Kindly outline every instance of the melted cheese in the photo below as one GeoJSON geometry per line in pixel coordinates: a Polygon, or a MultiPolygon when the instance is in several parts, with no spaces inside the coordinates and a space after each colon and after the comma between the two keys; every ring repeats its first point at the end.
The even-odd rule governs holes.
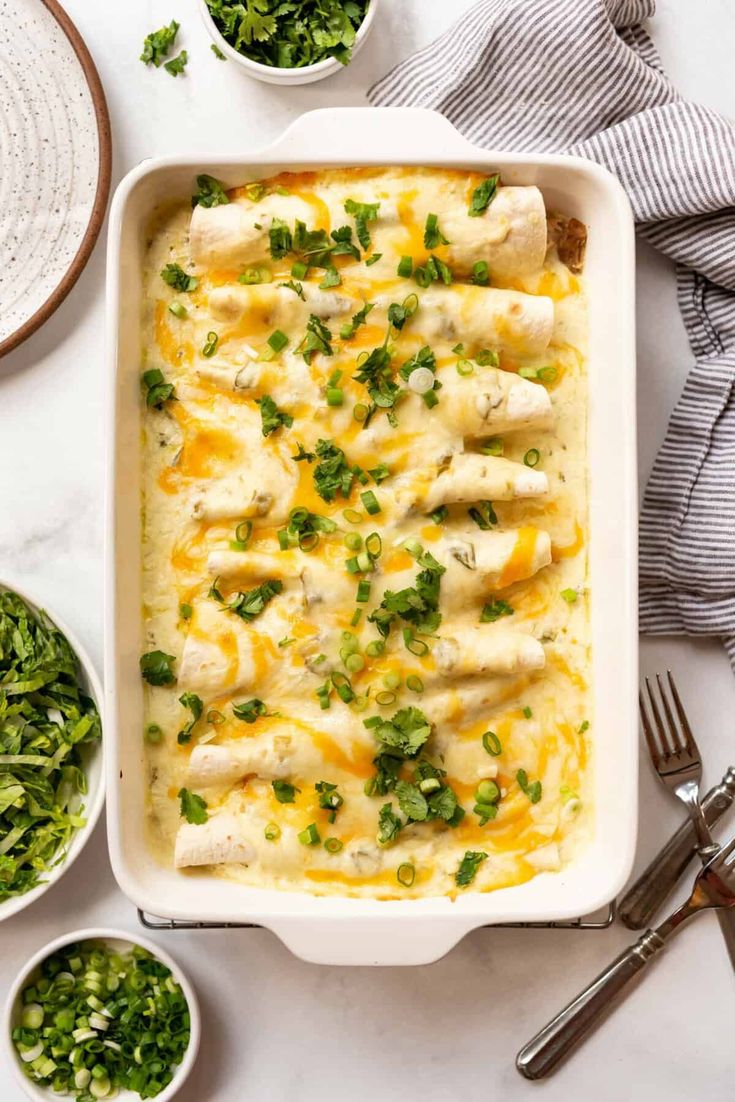
{"type": "Polygon", "coordinates": [[[466,849],[487,852],[472,887],[483,892],[561,868],[588,835],[591,708],[587,570],[585,303],[583,281],[570,275],[546,245],[543,200],[536,188],[501,188],[483,216],[470,219],[466,209],[481,176],[451,169],[362,169],[279,175],[255,202],[242,187],[218,208],[167,207],[150,228],[142,343],[144,368],[158,367],[176,388],[176,401],[143,413],[144,649],[175,655],[175,686],[145,686],[146,722],[161,726],[165,738],[149,747],[151,844],[163,862],[196,866],[255,886],[377,898],[456,894],[455,872],[466,849]],[[408,706],[420,709],[432,730],[420,754],[399,766],[401,779],[411,782],[419,757],[439,767],[466,815],[453,827],[440,818],[407,822],[395,793],[368,795],[379,745],[365,718],[387,720],[408,706]],[[320,288],[325,269],[316,267],[290,288],[293,254],[273,260],[268,237],[274,219],[328,232],[356,224],[343,208],[347,199],[380,204],[367,250],[332,257],[340,284],[320,288]],[[309,461],[319,441],[333,441],[360,472],[346,493],[325,501],[314,478],[318,457],[309,461]],[[372,401],[365,384],[356,378],[369,355],[385,346],[389,364],[382,381],[404,390],[390,418],[379,405],[366,423],[353,415],[372,401]],[[419,572],[439,564],[436,631],[422,631],[410,617],[419,572]],[[450,266],[456,281],[422,288],[395,273],[402,255],[423,266],[432,254],[450,266]],[[437,384],[433,407],[410,388],[398,369],[428,346],[437,384]],[[327,519],[326,530],[281,549],[278,540],[296,507],[327,519]],[[201,826],[181,820],[177,792],[183,786],[205,798],[209,820],[201,826]],[[500,790],[496,817],[484,823],[473,807],[482,780],[494,780],[500,790]],[[405,824],[392,845],[377,843],[379,811],[387,802],[405,824]],[[158,273],[171,262],[198,275],[192,292],[172,291],[158,273]],[[243,618],[236,612],[239,595],[271,581],[278,591],[243,618]],[[372,612],[397,601],[409,617],[397,613],[381,651],[372,612]],[[176,739],[192,714],[178,699],[187,692],[200,696],[203,711],[187,742],[176,739]],[[423,231],[430,212],[450,244],[427,248],[423,231]],[[315,786],[334,783],[341,801],[332,820],[315,786]],[[352,572],[371,532],[380,534],[381,553],[352,572]],[[301,349],[312,316],[325,328],[311,357],[301,349]],[[266,399],[272,400],[286,421],[264,436],[266,399]],[[401,327],[388,326],[391,303],[417,307],[401,327]],[[472,286],[469,278],[477,261],[487,262],[492,286],[472,286]],[[396,869],[407,862],[416,870],[411,887],[399,884],[396,869]],[[519,782],[519,769],[542,790],[534,803],[519,782]],[[346,335],[363,303],[374,303],[365,322],[346,335]],[[254,286],[238,277],[256,267],[265,281],[254,286]],[[485,733],[494,732],[497,757],[482,747],[485,733]],[[534,469],[522,462],[531,448],[541,457],[534,469]],[[321,844],[329,836],[343,842],[336,854],[321,844]],[[342,391],[342,405],[327,402],[328,389],[342,391]],[[349,685],[355,698],[344,702],[336,689],[349,685]],[[357,652],[364,662],[356,671],[345,663],[357,652]],[[320,844],[303,844],[312,823],[320,844]],[[187,308],[183,318],[167,309],[175,301],[187,308]],[[405,606],[390,594],[414,593],[405,606]]]}

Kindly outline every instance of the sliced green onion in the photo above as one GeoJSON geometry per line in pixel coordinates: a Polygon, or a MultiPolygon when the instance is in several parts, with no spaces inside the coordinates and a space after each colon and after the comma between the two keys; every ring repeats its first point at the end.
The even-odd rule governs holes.
{"type": "Polygon", "coordinates": [[[552,365],[547,365],[538,369],[537,376],[542,382],[548,383],[552,382],[556,379],[558,372],[556,366],[552,365]]]}
{"type": "Polygon", "coordinates": [[[324,840],[324,848],[331,854],[335,854],[341,851],[343,847],[343,842],[339,839],[335,837],[330,837],[324,840]]]}
{"type": "Polygon", "coordinates": [[[499,756],[502,752],[502,745],[496,733],[489,730],[482,735],[482,745],[486,752],[492,756],[499,756]]]}
{"type": "Polygon", "coordinates": [[[354,700],[355,694],[348,678],[343,674],[338,671],[334,671],[331,675],[331,681],[332,685],[344,703],[349,703],[354,700]]]}
{"type": "Polygon", "coordinates": [[[398,866],[396,874],[397,881],[404,887],[410,887],[414,884],[416,871],[412,863],[405,862],[398,866]]]}
{"type": "Polygon", "coordinates": [[[471,280],[473,284],[480,286],[488,286],[490,281],[487,261],[478,261],[474,263],[473,267],[471,280]]]}
{"type": "Polygon", "coordinates": [[[211,709],[207,712],[206,723],[214,725],[219,725],[225,722],[225,717],[223,713],[216,709],[211,709]]]}
{"type": "Polygon", "coordinates": [[[362,538],[358,532],[347,532],[344,538],[344,543],[347,548],[352,551],[357,551],[361,549],[362,545],[362,538]]]}
{"type": "Polygon", "coordinates": [[[290,546],[290,541],[288,533],[286,529],[279,529],[277,534],[280,550],[288,550],[290,546]]]}
{"type": "Polygon", "coordinates": [[[382,539],[378,532],[372,532],[366,537],[365,544],[365,548],[369,555],[374,559],[378,558],[382,551],[382,539]]]}
{"type": "Polygon", "coordinates": [[[357,626],[360,620],[363,610],[360,608],[356,608],[353,614],[350,622],[352,626],[357,626]]]}
{"type": "Polygon", "coordinates": [[[269,336],[267,342],[273,351],[277,353],[283,350],[289,344],[289,338],[281,330],[277,329],[269,336]]]}
{"type": "Polygon", "coordinates": [[[348,508],[348,509],[343,510],[343,516],[349,523],[358,524],[362,522],[363,518],[361,513],[356,510],[348,508]]]}
{"type": "Polygon", "coordinates": [[[149,724],[145,730],[145,738],[149,743],[156,744],[160,742],[163,736],[163,732],[160,726],[156,724],[149,724]]]}
{"type": "Polygon", "coordinates": [[[350,654],[355,653],[359,650],[359,639],[351,632],[347,631],[343,631],[341,636],[342,646],[340,653],[350,654]]]}
{"type": "Polygon", "coordinates": [[[436,389],[432,389],[422,395],[422,399],[429,410],[438,404],[439,400],[436,389]]]}
{"type": "Polygon", "coordinates": [[[320,538],[319,533],[315,531],[300,533],[298,539],[299,548],[303,551],[308,553],[314,550],[318,544],[320,538]]]}
{"type": "Polygon", "coordinates": [[[369,407],[363,403],[356,403],[353,407],[353,418],[360,423],[365,421],[369,412],[369,407]]]}
{"type": "Polygon", "coordinates": [[[394,692],[382,691],[376,695],[375,700],[379,706],[385,706],[393,704],[396,699],[396,695],[394,692]]]}
{"type": "Polygon", "coordinates": [[[217,348],[219,340],[218,334],[212,330],[207,333],[206,341],[202,349],[202,355],[207,358],[211,358],[214,354],[217,348]]]}
{"type": "Polygon", "coordinates": [[[264,829],[264,838],[269,841],[274,841],[280,838],[281,834],[281,829],[277,823],[273,822],[269,822],[264,829]]]}
{"type": "Polygon", "coordinates": [[[500,362],[498,353],[493,350],[487,349],[482,349],[475,355],[475,360],[479,366],[491,366],[498,367],[500,362]]]}
{"type": "Polygon", "coordinates": [[[370,571],[373,567],[373,560],[371,555],[365,549],[364,551],[359,552],[356,558],[358,569],[359,571],[364,572],[370,571]]]}
{"type": "Polygon", "coordinates": [[[523,457],[523,461],[526,466],[533,468],[537,466],[540,460],[540,453],[538,449],[532,448],[527,451],[523,457]]]}
{"type": "Polygon", "coordinates": [[[353,674],[361,671],[365,665],[365,661],[361,654],[354,653],[349,655],[344,662],[346,669],[353,674]]]}
{"type": "Polygon", "coordinates": [[[406,687],[411,691],[417,693],[422,693],[424,690],[424,682],[416,675],[412,674],[406,677],[406,687]]]}
{"type": "Polygon", "coordinates": [[[341,388],[329,387],[326,391],[326,397],[328,406],[335,407],[339,407],[343,405],[344,399],[344,392],[341,388]]]}
{"type": "Polygon", "coordinates": [[[365,603],[369,600],[371,587],[370,581],[365,579],[361,579],[358,584],[356,599],[357,603],[365,603]]]}
{"type": "Polygon", "coordinates": [[[472,375],[474,372],[474,366],[468,359],[459,359],[456,365],[456,370],[459,375],[464,377],[472,375]]]}
{"type": "Polygon", "coordinates": [[[375,515],[381,511],[381,507],[373,491],[371,490],[360,493],[360,496],[366,511],[370,515],[375,515]]]}
{"type": "Polygon", "coordinates": [[[402,680],[399,674],[394,671],[390,671],[384,676],[382,680],[385,687],[390,690],[395,690],[399,688],[402,680]]]}
{"type": "Polygon", "coordinates": [[[504,443],[501,437],[493,437],[484,441],[480,448],[481,453],[490,456],[502,456],[504,449],[504,443]]]}
{"type": "Polygon", "coordinates": [[[303,279],[306,277],[308,270],[308,265],[300,261],[296,261],[291,268],[291,275],[296,279],[303,279]]]}
{"type": "Polygon", "coordinates": [[[187,603],[182,603],[179,609],[180,615],[182,619],[187,620],[191,619],[193,613],[193,609],[191,605],[187,603]]]}
{"type": "Polygon", "coordinates": [[[315,823],[312,823],[297,834],[298,839],[301,844],[311,846],[318,845],[321,840],[317,827],[315,823]]]}
{"type": "Polygon", "coordinates": [[[425,656],[429,651],[429,646],[425,641],[415,638],[413,631],[409,628],[403,628],[403,636],[404,644],[409,652],[420,657],[425,656]]]}
{"type": "Polygon", "coordinates": [[[404,255],[401,258],[397,268],[397,275],[403,278],[407,278],[411,276],[413,269],[413,261],[410,256],[404,255]]]}
{"type": "Polygon", "coordinates": [[[168,308],[170,313],[179,319],[183,319],[188,316],[188,312],[185,306],[178,302],[172,302],[168,308]]]}
{"type": "Polygon", "coordinates": [[[373,640],[368,643],[365,649],[365,652],[368,657],[377,657],[381,655],[385,652],[385,644],[384,640],[373,640]]]}
{"type": "Polygon", "coordinates": [[[571,604],[577,601],[578,594],[577,590],[572,588],[568,588],[561,591],[560,595],[567,603],[571,604]]]}
{"type": "Polygon", "coordinates": [[[238,281],[243,284],[248,285],[253,285],[270,281],[270,272],[264,269],[257,267],[247,267],[238,277],[238,281]]]}
{"type": "Polygon", "coordinates": [[[494,780],[488,779],[483,779],[478,785],[475,792],[475,798],[479,803],[488,804],[496,803],[500,796],[500,789],[494,780]]]}

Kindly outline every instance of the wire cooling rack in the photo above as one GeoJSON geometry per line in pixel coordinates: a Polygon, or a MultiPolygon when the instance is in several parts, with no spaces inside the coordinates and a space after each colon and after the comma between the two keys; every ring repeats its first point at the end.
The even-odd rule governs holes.
{"type": "MultiPolygon", "coordinates": [[[[481,928],[510,929],[553,929],[598,930],[609,928],[615,919],[616,905],[614,900],[607,907],[587,917],[554,922],[523,922],[490,924],[481,928]]],[[[138,918],[141,925],[148,930],[239,929],[259,929],[263,927],[256,923],[225,923],[188,920],[176,920],[150,915],[138,908],[138,918]]]]}

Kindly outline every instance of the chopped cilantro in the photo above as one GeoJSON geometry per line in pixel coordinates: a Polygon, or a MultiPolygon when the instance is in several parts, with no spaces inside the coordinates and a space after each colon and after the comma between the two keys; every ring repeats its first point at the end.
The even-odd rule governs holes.
{"type": "Polygon", "coordinates": [[[260,717],[270,715],[264,702],[256,697],[252,699],[233,706],[233,714],[238,718],[249,724],[254,724],[260,717]]]}
{"type": "Polygon", "coordinates": [[[191,824],[202,825],[208,821],[207,803],[202,797],[189,791],[187,788],[181,788],[178,793],[178,797],[180,801],[180,814],[184,818],[191,824]]]}
{"type": "Polygon", "coordinates": [[[298,348],[306,362],[310,363],[315,353],[319,352],[329,356],[333,355],[333,349],[331,344],[332,336],[331,332],[316,315],[311,314],[307,323],[307,331],[298,348]]]}
{"type": "Polygon", "coordinates": [[[195,290],[199,284],[198,278],[185,272],[177,263],[169,263],[160,272],[161,277],[167,285],[180,292],[190,292],[195,290]]]}
{"type": "Polygon", "coordinates": [[[179,700],[182,705],[190,710],[192,718],[177,735],[177,742],[181,745],[188,743],[190,741],[192,732],[195,725],[202,715],[203,707],[203,703],[201,699],[197,694],[190,692],[185,692],[180,696],[179,700]]]}
{"type": "Polygon", "coordinates": [[[331,824],[335,822],[337,812],[344,802],[343,797],[337,792],[337,785],[324,781],[320,781],[315,784],[315,790],[319,795],[319,807],[324,810],[328,811],[328,820],[331,824]]]}
{"type": "Polygon", "coordinates": [[[441,232],[438,222],[438,215],[431,213],[427,215],[424,233],[424,247],[432,251],[440,245],[445,245],[450,244],[448,240],[441,232]]]}
{"type": "Polygon", "coordinates": [[[495,622],[502,617],[514,615],[514,608],[506,601],[502,599],[494,599],[484,605],[480,618],[480,623],[490,623],[495,622]]]}
{"type": "Polygon", "coordinates": [[[360,203],[348,198],[344,205],[345,212],[353,216],[355,220],[356,231],[358,239],[363,249],[367,250],[371,244],[371,240],[368,223],[377,219],[380,203],[360,203]]]}
{"type": "Polygon", "coordinates": [[[396,815],[390,802],[388,802],[381,807],[379,814],[377,841],[382,846],[389,846],[395,841],[404,825],[401,819],[396,815]]]}
{"type": "Polygon", "coordinates": [[[262,613],[267,605],[276,595],[280,594],[283,588],[283,584],[280,580],[270,579],[253,589],[245,592],[237,592],[226,608],[247,622],[251,622],[262,613]]]}
{"type": "Polygon", "coordinates": [[[210,208],[220,205],[225,205],[230,202],[223,184],[212,176],[205,174],[201,174],[196,177],[197,191],[192,197],[192,207],[199,205],[206,208],[210,208]]]}
{"type": "Polygon", "coordinates": [[[516,781],[521,789],[528,798],[532,804],[538,803],[542,795],[542,784],[540,780],[529,782],[527,774],[525,770],[519,769],[516,774],[516,781]]]}
{"type": "Polygon", "coordinates": [[[469,217],[478,217],[485,213],[487,208],[496,195],[499,179],[499,174],[495,174],[487,178],[474,190],[468,211],[469,217]]]}
{"type": "Polygon", "coordinates": [[[280,284],[279,287],[284,287],[293,291],[300,298],[305,302],[305,297],[302,284],[298,281],[290,280],[280,284]]]}
{"type": "Polygon", "coordinates": [[[282,259],[292,250],[293,244],[292,234],[284,220],[274,217],[269,230],[269,237],[270,253],[273,259],[282,259]]]}
{"type": "MultiPolygon", "coordinates": [[[[345,498],[349,497],[354,477],[354,472],[348,463],[344,452],[333,441],[321,439],[316,444],[315,455],[320,461],[314,469],[313,474],[315,488],[320,497],[327,502],[333,501],[339,492],[345,498]]],[[[307,453],[297,458],[308,458],[307,453]]]]}
{"type": "Polygon", "coordinates": [[[478,868],[487,859],[488,854],[483,851],[466,851],[455,874],[455,881],[458,887],[464,887],[469,885],[475,878],[478,868]]]}
{"type": "Polygon", "coordinates": [[[331,266],[326,268],[324,277],[319,284],[320,289],[325,290],[341,284],[341,276],[335,267],[331,266]]]}
{"type": "Polygon", "coordinates": [[[139,662],[141,673],[144,679],[150,684],[156,686],[163,686],[173,684],[176,679],[172,668],[175,657],[158,650],[154,650],[141,656],[139,662]]]}
{"type": "Polygon", "coordinates": [[[341,328],[340,333],[341,339],[346,340],[354,336],[358,328],[362,325],[366,323],[367,316],[374,307],[375,304],[366,302],[360,310],[352,316],[351,323],[347,323],[341,328]]]}
{"type": "Polygon", "coordinates": [[[293,785],[282,780],[273,780],[272,787],[276,800],[281,803],[294,803],[296,793],[301,791],[293,785]]]}
{"type": "Polygon", "coordinates": [[[331,236],[336,245],[331,247],[332,255],[349,255],[358,261],[360,258],[360,252],[356,245],[352,242],[352,228],[345,225],[331,232],[331,236]]]}
{"type": "Polygon", "coordinates": [[[293,424],[293,417],[279,409],[275,401],[268,394],[254,401],[260,408],[262,424],[262,432],[263,436],[267,436],[276,431],[282,426],[290,428],[293,424]]]}

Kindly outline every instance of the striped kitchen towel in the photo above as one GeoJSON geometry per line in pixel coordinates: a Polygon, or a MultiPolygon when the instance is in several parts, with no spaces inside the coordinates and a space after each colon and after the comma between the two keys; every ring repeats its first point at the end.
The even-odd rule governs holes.
{"type": "Polygon", "coordinates": [[[539,151],[563,151],[592,158],[616,174],[630,197],[640,235],[677,263],[679,303],[696,361],[672,416],[644,495],[640,537],[640,619],[643,632],[662,634],[719,635],[735,668],[735,128],[715,111],[684,100],[665,76],[657,52],[641,23],[654,13],[654,0],[481,0],[440,39],[392,71],[373,87],[368,96],[373,104],[419,106],[440,110],[471,141],[489,147],[539,151]]]}

